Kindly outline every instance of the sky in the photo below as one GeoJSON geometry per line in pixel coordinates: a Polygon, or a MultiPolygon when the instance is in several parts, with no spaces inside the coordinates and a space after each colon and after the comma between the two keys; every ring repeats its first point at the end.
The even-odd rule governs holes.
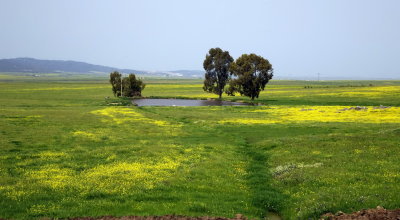
{"type": "Polygon", "coordinates": [[[30,57],[40,59],[74,60],[115,67],[142,70],[202,70],[205,56],[210,48],[218,47],[229,52],[234,59],[245,53],[254,53],[268,59],[273,65],[275,76],[316,76],[319,72],[322,79],[337,76],[366,78],[393,77],[400,78],[400,0],[230,0],[55,0],[0,0],[0,58],[30,57]]]}

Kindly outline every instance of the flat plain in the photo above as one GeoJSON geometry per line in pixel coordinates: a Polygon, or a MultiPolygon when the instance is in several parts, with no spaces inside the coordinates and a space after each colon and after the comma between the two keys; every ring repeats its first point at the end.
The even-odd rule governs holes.
{"type": "MultiPolygon", "coordinates": [[[[231,217],[239,213],[251,218],[261,218],[275,212],[285,219],[301,218],[316,218],[327,212],[349,212],[382,206],[388,209],[400,208],[400,144],[400,81],[286,81],[272,80],[252,106],[154,107],[138,107],[127,104],[130,100],[113,98],[110,86],[105,78],[61,77],[50,75],[40,77],[0,75],[0,218],[12,219],[57,218],[92,216],[162,215],[171,214],[191,216],[218,216],[231,217]]],[[[203,92],[201,80],[166,79],[143,79],[147,85],[143,93],[146,97],[187,98],[206,99],[218,96],[203,92]]],[[[249,98],[238,96],[223,96],[224,100],[250,102],[249,98]]]]}

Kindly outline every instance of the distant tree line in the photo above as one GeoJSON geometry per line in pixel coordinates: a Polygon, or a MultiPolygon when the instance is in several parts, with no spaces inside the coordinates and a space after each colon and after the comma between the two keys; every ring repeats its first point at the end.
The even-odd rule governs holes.
{"type": "Polygon", "coordinates": [[[123,75],[116,71],[110,73],[110,78],[109,82],[111,83],[114,96],[121,97],[119,96],[132,97],[139,96],[140,98],[142,90],[145,88],[145,85],[140,79],[136,78],[135,74],[130,74],[126,77],[122,77],[122,76],[123,75]]]}
{"type": "Polygon", "coordinates": [[[237,93],[249,97],[253,100],[259,97],[259,93],[264,90],[266,85],[273,76],[273,70],[272,66],[267,59],[264,58],[255,54],[244,54],[234,61],[228,51],[224,51],[219,48],[211,48],[208,53],[203,63],[203,66],[206,72],[203,89],[204,91],[216,94],[221,98],[223,92],[233,97],[237,93]],[[228,84],[227,88],[224,87],[228,84]]]}

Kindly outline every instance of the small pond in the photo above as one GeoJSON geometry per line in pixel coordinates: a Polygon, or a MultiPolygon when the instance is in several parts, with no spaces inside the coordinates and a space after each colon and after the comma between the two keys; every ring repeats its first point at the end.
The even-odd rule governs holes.
{"type": "Polygon", "coordinates": [[[252,105],[248,103],[231,102],[229,101],[213,100],[204,100],[182,99],[135,99],[131,102],[136,105],[139,106],[231,106],[248,105],[252,105]]]}

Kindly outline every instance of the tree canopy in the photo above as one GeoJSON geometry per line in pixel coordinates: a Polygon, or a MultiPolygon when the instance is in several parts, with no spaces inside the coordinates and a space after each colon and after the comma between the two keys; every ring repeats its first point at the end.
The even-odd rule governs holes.
{"type": "Polygon", "coordinates": [[[233,77],[230,81],[229,86],[227,90],[228,95],[234,95],[235,92],[238,92],[242,95],[248,96],[253,100],[259,96],[260,91],[264,90],[266,85],[273,76],[273,70],[272,66],[268,60],[262,57],[255,54],[244,54],[230,65],[230,71],[233,77]]]}
{"type": "Polygon", "coordinates": [[[110,78],[109,82],[111,83],[112,87],[113,94],[118,97],[121,96],[121,79],[122,75],[117,71],[113,71],[115,72],[110,73],[110,78]]]}
{"type": "Polygon", "coordinates": [[[139,79],[136,78],[135,74],[129,74],[129,76],[124,78],[123,79],[123,90],[124,96],[128,97],[141,96],[141,93],[144,88],[145,88],[145,84],[139,79]]]}
{"type": "Polygon", "coordinates": [[[142,91],[145,87],[145,85],[140,79],[136,78],[135,74],[131,74],[127,77],[122,78],[122,76],[119,72],[115,71],[111,73],[110,74],[110,80],[109,80],[112,86],[113,95],[118,97],[122,95],[128,97],[141,96],[142,91]],[[122,86],[121,88],[121,84],[122,82],[122,86]],[[122,89],[122,93],[121,95],[121,91],[122,89]]]}
{"type": "Polygon", "coordinates": [[[221,98],[224,88],[228,81],[230,76],[229,71],[230,65],[233,61],[233,59],[230,55],[228,51],[224,51],[219,48],[211,48],[204,61],[203,66],[206,72],[205,75],[203,90],[207,92],[217,94],[221,98]]]}

